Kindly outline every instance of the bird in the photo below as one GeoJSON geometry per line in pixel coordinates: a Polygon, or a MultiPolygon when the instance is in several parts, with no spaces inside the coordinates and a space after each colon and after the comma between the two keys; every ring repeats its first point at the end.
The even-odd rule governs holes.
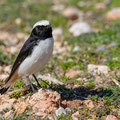
{"type": "Polygon", "coordinates": [[[27,40],[26,40],[19,53],[13,65],[10,73],[8,77],[6,78],[4,86],[0,89],[0,93],[1,95],[5,93],[14,82],[19,78],[26,78],[28,82],[29,82],[31,87],[34,93],[35,90],[33,86],[29,77],[31,75],[33,76],[37,83],[40,88],[40,85],[36,78],[35,73],[42,71],[52,55],[53,51],[54,43],[54,39],[52,33],[52,26],[48,20],[41,20],[37,22],[33,25],[33,27],[31,33],[27,40]]]}

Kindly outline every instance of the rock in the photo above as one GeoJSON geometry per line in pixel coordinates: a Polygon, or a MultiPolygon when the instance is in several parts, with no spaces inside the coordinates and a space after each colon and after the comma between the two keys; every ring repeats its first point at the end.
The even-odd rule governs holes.
{"type": "Polygon", "coordinates": [[[60,102],[60,94],[59,94],[56,92],[51,90],[45,89],[40,89],[38,92],[27,98],[26,102],[30,105],[28,106],[32,106],[33,112],[33,114],[37,114],[39,116],[43,116],[48,113],[48,114],[52,112],[56,112],[54,111],[58,108],[56,107],[59,106],[60,102]]]}
{"type": "Polygon", "coordinates": [[[12,104],[17,101],[16,100],[15,98],[14,98],[7,100],[8,103],[12,104]]]}
{"type": "Polygon", "coordinates": [[[11,71],[10,66],[6,66],[4,69],[4,71],[9,73],[11,71]]]}
{"type": "Polygon", "coordinates": [[[91,6],[92,3],[89,1],[82,1],[78,2],[78,4],[79,7],[84,7],[91,6]]]}
{"type": "Polygon", "coordinates": [[[76,45],[73,50],[73,52],[77,52],[80,51],[80,46],[76,45]]]}
{"type": "Polygon", "coordinates": [[[109,69],[108,66],[103,65],[99,65],[89,64],[88,67],[88,71],[93,73],[104,74],[108,74],[109,69]]]}
{"type": "Polygon", "coordinates": [[[14,108],[17,109],[15,111],[17,115],[21,114],[27,109],[29,105],[28,104],[24,102],[19,102],[21,103],[17,102],[19,103],[14,104],[14,108]]]}
{"type": "Polygon", "coordinates": [[[100,51],[104,51],[105,49],[105,45],[101,45],[103,46],[99,46],[96,51],[99,52],[100,51]]]}
{"type": "Polygon", "coordinates": [[[79,111],[78,111],[73,114],[72,115],[73,120],[78,120],[78,118],[79,114],[80,116],[79,111]]]}
{"type": "Polygon", "coordinates": [[[6,110],[10,111],[12,108],[12,104],[8,103],[3,103],[5,104],[0,105],[0,112],[1,112],[5,110],[6,110]]]}
{"type": "Polygon", "coordinates": [[[17,24],[15,25],[20,25],[22,21],[21,18],[16,18],[15,23],[17,24]]]}
{"type": "Polygon", "coordinates": [[[94,105],[92,101],[90,100],[86,100],[85,99],[84,104],[90,109],[94,108],[94,105]]]}
{"type": "Polygon", "coordinates": [[[108,115],[105,120],[118,120],[115,116],[111,115],[108,115]]]}
{"type": "Polygon", "coordinates": [[[62,36],[63,32],[61,28],[57,28],[53,29],[53,36],[55,40],[60,40],[63,36],[63,34],[62,36]]]}
{"type": "Polygon", "coordinates": [[[80,11],[75,7],[68,7],[70,8],[66,8],[63,12],[62,15],[68,19],[73,20],[75,20],[79,18],[80,11]]]}
{"type": "Polygon", "coordinates": [[[76,76],[76,75],[81,73],[81,71],[72,69],[71,69],[67,71],[65,75],[70,78],[72,78],[76,76]]]}
{"type": "Polygon", "coordinates": [[[8,40],[4,42],[6,46],[16,46],[16,43],[12,40],[8,40]]]}
{"type": "Polygon", "coordinates": [[[17,40],[18,39],[27,39],[28,35],[20,32],[16,33],[17,40]]]}
{"type": "Polygon", "coordinates": [[[0,75],[0,79],[3,80],[4,80],[9,76],[5,74],[1,74],[3,75],[0,75]]]}
{"type": "Polygon", "coordinates": [[[85,33],[89,33],[93,31],[92,30],[88,23],[86,22],[79,22],[75,23],[71,26],[69,30],[74,36],[78,36],[85,33]]]}
{"type": "Polygon", "coordinates": [[[86,6],[86,2],[82,1],[80,1],[79,3],[78,1],[78,6],[81,7],[86,6]]]}
{"type": "Polygon", "coordinates": [[[112,10],[108,12],[106,16],[107,20],[112,20],[119,19],[120,17],[120,8],[113,8],[112,10]]]}
{"type": "Polygon", "coordinates": [[[103,9],[107,8],[106,7],[105,3],[101,2],[103,3],[97,3],[95,6],[95,8],[99,10],[103,9]]]}
{"type": "Polygon", "coordinates": [[[15,46],[13,46],[9,48],[9,52],[12,54],[13,54],[18,51],[18,48],[15,46]]]}
{"type": "Polygon", "coordinates": [[[65,109],[66,114],[67,113],[71,113],[72,111],[72,109],[68,107],[66,108],[65,109]]]}
{"type": "Polygon", "coordinates": [[[4,117],[8,119],[12,118],[13,116],[13,111],[11,109],[10,111],[4,114],[4,117]]]}
{"type": "Polygon", "coordinates": [[[53,5],[51,9],[56,12],[60,12],[64,9],[64,5],[62,4],[57,4],[53,5]]]}
{"type": "Polygon", "coordinates": [[[66,114],[66,112],[64,108],[62,107],[61,107],[57,110],[56,111],[56,116],[59,116],[63,114],[66,114]]]}

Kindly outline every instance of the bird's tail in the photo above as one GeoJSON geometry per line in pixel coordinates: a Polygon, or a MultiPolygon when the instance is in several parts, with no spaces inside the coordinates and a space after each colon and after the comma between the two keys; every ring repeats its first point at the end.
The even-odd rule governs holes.
{"type": "Polygon", "coordinates": [[[15,74],[13,75],[8,77],[5,81],[5,85],[0,89],[0,93],[1,95],[5,93],[16,79],[18,78],[17,74],[15,74]]]}
{"type": "Polygon", "coordinates": [[[10,87],[10,83],[9,82],[10,78],[8,77],[5,81],[5,85],[0,89],[0,93],[1,95],[5,93],[9,88],[10,87]]]}

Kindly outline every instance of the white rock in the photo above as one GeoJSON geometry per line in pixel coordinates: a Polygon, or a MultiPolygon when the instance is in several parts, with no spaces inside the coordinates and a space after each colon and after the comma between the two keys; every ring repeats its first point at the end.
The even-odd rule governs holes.
{"type": "Polygon", "coordinates": [[[87,22],[79,22],[75,23],[71,26],[69,30],[74,36],[78,36],[85,33],[89,33],[93,31],[92,30],[90,26],[87,22]]]}
{"type": "Polygon", "coordinates": [[[4,74],[0,75],[0,77],[1,81],[3,78],[3,80],[7,78],[9,76],[5,74],[4,74]]]}
{"type": "Polygon", "coordinates": [[[106,49],[105,46],[106,45],[101,45],[103,46],[99,46],[96,51],[99,52],[100,51],[104,51],[106,49]]]}
{"type": "Polygon", "coordinates": [[[62,114],[66,114],[65,109],[62,107],[61,107],[57,110],[56,111],[56,116],[60,116],[62,114]]]}
{"type": "Polygon", "coordinates": [[[6,110],[7,108],[8,111],[12,109],[12,104],[8,103],[3,103],[5,104],[0,105],[0,111],[6,110]]]}
{"type": "Polygon", "coordinates": [[[104,120],[118,120],[115,116],[111,115],[108,115],[106,119],[104,120]]]}
{"type": "Polygon", "coordinates": [[[64,9],[64,5],[62,4],[56,4],[52,6],[52,10],[56,12],[59,12],[63,10],[64,9]]]}
{"type": "Polygon", "coordinates": [[[20,25],[22,21],[21,18],[17,18],[15,21],[16,24],[19,25],[20,25]]]}
{"type": "Polygon", "coordinates": [[[13,111],[11,109],[10,111],[4,114],[4,117],[8,119],[12,118],[13,116],[13,111]]]}
{"type": "Polygon", "coordinates": [[[76,45],[73,50],[73,52],[77,52],[80,51],[80,46],[76,45]]]}
{"type": "Polygon", "coordinates": [[[107,13],[106,17],[108,20],[112,20],[120,18],[120,7],[118,8],[114,8],[110,11],[107,13]]]}
{"type": "Polygon", "coordinates": [[[67,107],[68,108],[65,108],[66,113],[71,113],[72,111],[72,109],[67,107]]]}
{"type": "Polygon", "coordinates": [[[62,36],[63,32],[61,28],[56,28],[54,29],[53,30],[53,36],[55,40],[58,40],[62,38],[62,36]]]}
{"type": "Polygon", "coordinates": [[[104,74],[108,74],[109,69],[108,66],[103,65],[99,65],[89,64],[88,67],[88,71],[93,73],[104,74]]]}
{"type": "Polygon", "coordinates": [[[80,18],[79,17],[80,11],[75,7],[68,7],[70,8],[66,8],[63,12],[62,15],[67,18],[73,20],[80,18]]]}

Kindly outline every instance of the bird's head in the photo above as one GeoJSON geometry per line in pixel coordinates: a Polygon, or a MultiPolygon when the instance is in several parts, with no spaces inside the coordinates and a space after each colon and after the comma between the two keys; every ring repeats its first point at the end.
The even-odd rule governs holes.
{"type": "Polygon", "coordinates": [[[37,21],[39,22],[35,23],[33,27],[32,34],[38,37],[42,37],[40,38],[44,37],[42,38],[48,38],[52,37],[52,26],[48,20],[40,20],[42,21],[37,21]]]}

